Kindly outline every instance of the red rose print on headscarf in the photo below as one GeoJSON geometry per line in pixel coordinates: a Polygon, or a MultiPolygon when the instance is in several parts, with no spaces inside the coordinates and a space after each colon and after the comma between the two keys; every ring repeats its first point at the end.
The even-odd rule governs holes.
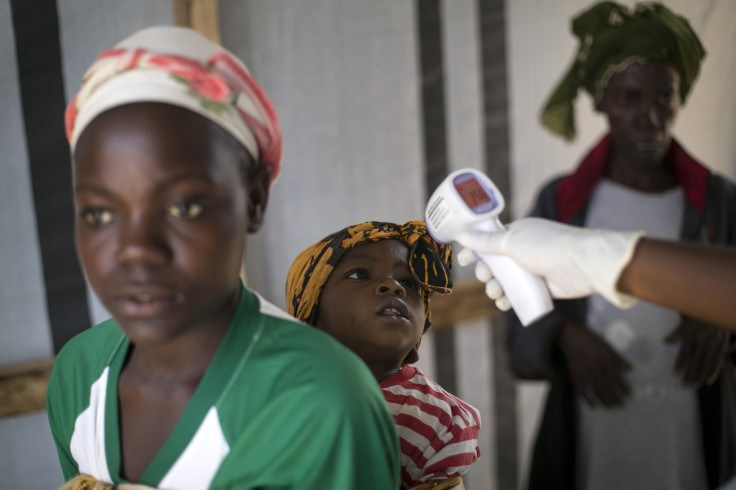
{"type": "Polygon", "coordinates": [[[223,103],[231,96],[232,91],[225,81],[220,77],[205,68],[200,64],[184,58],[171,55],[159,55],[150,57],[148,63],[159,66],[178,78],[186,82],[189,87],[198,95],[218,103],[223,103]]]}
{"type": "Polygon", "coordinates": [[[219,77],[207,72],[179,71],[171,71],[172,75],[176,76],[184,80],[194,92],[198,95],[218,103],[224,103],[231,95],[230,87],[219,77]]]}

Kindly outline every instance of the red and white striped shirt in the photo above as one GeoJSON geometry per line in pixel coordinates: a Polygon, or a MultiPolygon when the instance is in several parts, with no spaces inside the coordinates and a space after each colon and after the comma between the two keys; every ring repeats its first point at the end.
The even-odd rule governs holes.
{"type": "Polygon", "coordinates": [[[409,488],[430,480],[450,478],[465,475],[470,465],[481,455],[477,440],[480,427],[480,415],[477,409],[449,393],[415,367],[406,365],[400,371],[379,383],[388,407],[395,420],[400,441],[402,476],[402,488],[409,488]]]}

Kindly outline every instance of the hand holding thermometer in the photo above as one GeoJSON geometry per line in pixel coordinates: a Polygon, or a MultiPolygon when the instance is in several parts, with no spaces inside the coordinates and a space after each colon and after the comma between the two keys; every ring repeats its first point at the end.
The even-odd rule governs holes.
{"type": "MultiPolygon", "coordinates": [[[[427,228],[434,239],[443,243],[449,243],[463,231],[470,230],[500,231],[505,229],[498,217],[505,206],[503,196],[488,177],[475,169],[466,168],[456,171],[447,176],[434,192],[428,202],[425,213],[427,228]]],[[[551,311],[553,306],[546,286],[541,278],[528,272],[509,257],[498,255],[477,254],[475,255],[489,266],[495,278],[501,285],[506,297],[522,323],[526,326],[551,311]]]]}

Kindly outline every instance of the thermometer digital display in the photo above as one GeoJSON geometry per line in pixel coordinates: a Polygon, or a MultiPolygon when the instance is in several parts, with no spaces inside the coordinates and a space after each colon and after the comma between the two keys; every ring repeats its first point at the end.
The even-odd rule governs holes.
{"type": "MultiPolygon", "coordinates": [[[[505,204],[502,194],[488,177],[475,169],[462,169],[449,174],[430,197],[425,212],[425,218],[428,230],[436,241],[444,243],[452,242],[461,233],[468,230],[501,231],[505,229],[498,217],[504,208],[505,204]]],[[[509,257],[498,255],[487,255],[476,252],[476,256],[488,265],[497,281],[501,284],[506,297],[522,323],[528,325],[551,311],[553,307],[549,293],[543,280],[523,269],[509,257]]]]}
{"type": "Polygon", "coordinates": [[[480,181],[472,174],[467,173],[457,176],[453,181],[454,187],[467,206],[475,213],[479,214],[488,212],[498,206],[498,202],[493,197],[490,191],[485,189],[480,181]]]}

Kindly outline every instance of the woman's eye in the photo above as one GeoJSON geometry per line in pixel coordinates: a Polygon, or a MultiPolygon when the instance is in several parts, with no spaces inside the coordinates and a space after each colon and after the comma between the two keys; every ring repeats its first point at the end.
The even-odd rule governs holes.
{"type": "Polygon", "coordinates": [[[196,202],[183,201],[170,205],[167,210],[170,215],[177,218],[189,219],[193,219],[201,215],[204,209],[203,204],[196,202]]]}
{"type": "Polygon", "coordinates": [[[88,224],[92,226],[101,226],[107,224],[111,222],[113,218],[112,212],[101,208],[90,208],[82,211],[81,215],[84,220],[88,224]]]}
{"type": "Polygon", "coordinates": [[[671,93],[663,93],[658,96],[657,101],[660,105],[668,105],[672,102],[673,96],[671,93]]]}
{"type": "Polygon", "coordinates": [[[619,105],[626,106],[632,103],[633,99],[633,97],[628,93],[622,93],[624,94],[619,94],[617,98],[617,101],[619,105]]]}
{"type": "Polygon", "coordinates": [[[360,270],[353,270],[346,275],[346,278],[351,279],[356,279],[363,280],[368,278],[368,273],[367,275],[366,271],[360,270]]]}

